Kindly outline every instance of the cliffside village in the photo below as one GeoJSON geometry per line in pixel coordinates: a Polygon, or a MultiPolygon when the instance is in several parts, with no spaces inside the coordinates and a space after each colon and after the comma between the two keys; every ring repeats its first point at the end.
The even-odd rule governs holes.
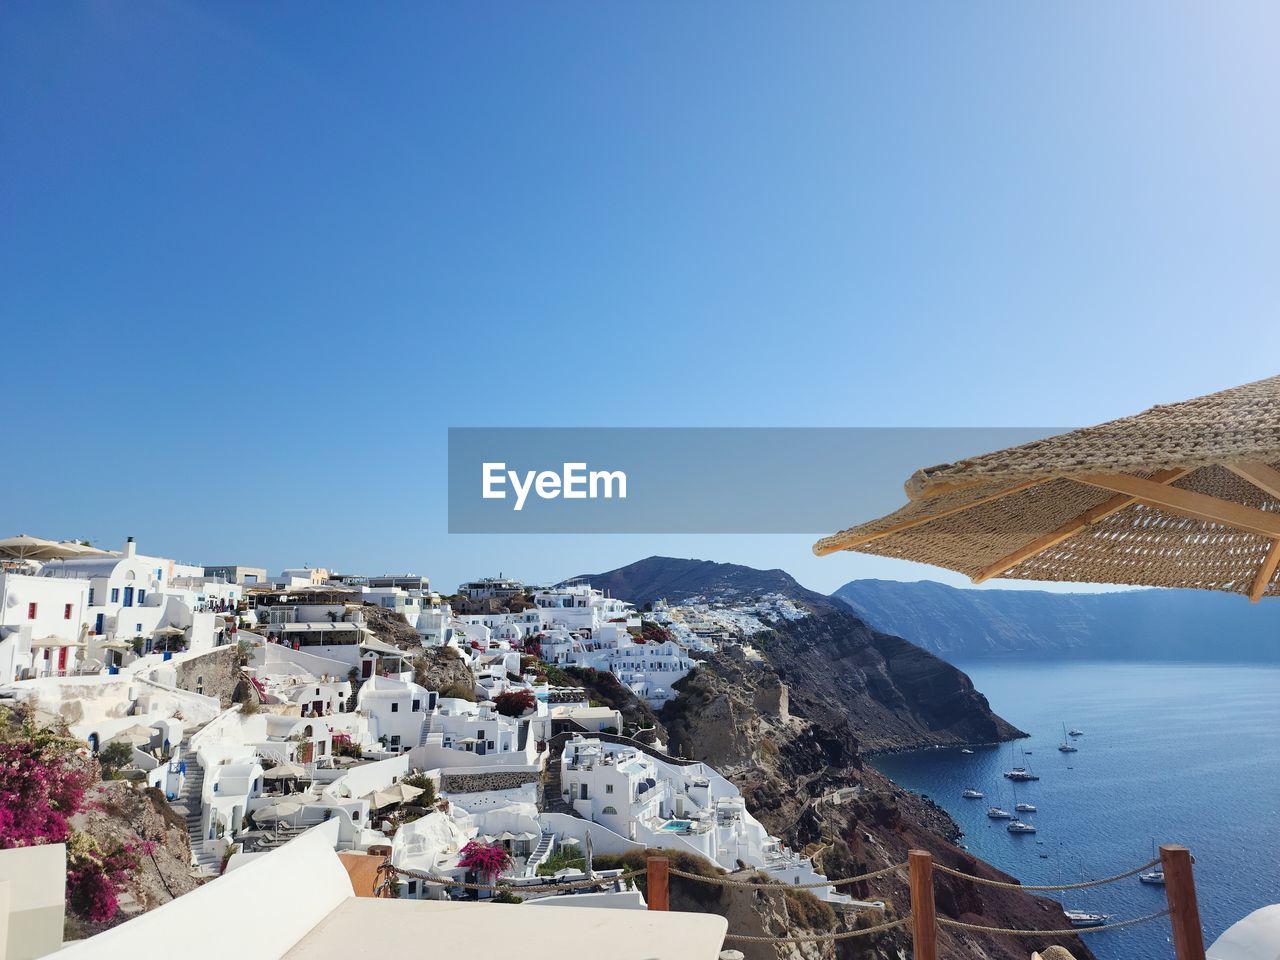
{"type": "MultiPolygon", "coordinates": [[[[355,576],[308,568],[269,572],[247,566],[199,566],[141,553],[131,537],[117,552],[20,536],[9,540],[0,576],[0,701],[28,708],[40,724],[61,719],[95,756],[119,743],[129,748],[123,774],[161,792],[188,827],[194,872],[219,880],[67,949],[89,956],[116,956],[183,923],[183,902],[203,897],[199,910],[240,918],[282,906],[262,897],[262,879],[287,870],[290,907],[310,903],[279,924],[314,925],[337,914],[308,915],[330,901],[322,888],[340,864],[358,891],[361,883],[399,901],[476,900],[494,895],[466,886],[501,879],[528,904],[643,910],[644,897],[619,869],[600,870],[592,858],[656,848],[697,855],[727,870],[750,869],[788,883],[823,883],[810,860],[769,834],[748,809],[738,789],[709,765],[669,755],[653,727],[593,698],[584,679],[606,674],[654,710],[677,695],[677,683],[696,668],[696,655],[729,644],[747,644],[772,621],[806,614],[781,595],[728,604],[700,600],[639,610],[582,581],[536,588],[502,576],[464,583],[446,597],[417,575],[355,576]]],[[[835,906],[868,907],[819,884],[813,894],[835,906]]]]}

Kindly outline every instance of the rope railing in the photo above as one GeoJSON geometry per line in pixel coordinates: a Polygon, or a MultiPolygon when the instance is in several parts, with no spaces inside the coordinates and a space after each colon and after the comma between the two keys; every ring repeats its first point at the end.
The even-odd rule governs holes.
{"type": "Polygon", "coordinates": [[[455,878],[439,876],[422,871],[399,867],[385,862],[379,869],[389,876],[394,875],[418,880],[427,884],[461,888],[465,890],[519,893],[532,893],[576,890],[603,887],[630,880],[645,874],[645,870],[631,870],[605,877],[588,878],[584,880],[537,884],[521,884],[512,882],[478,883],[463,881],[455,878]]]}
{"type": "Polygon", "coordinates": [[[1132,877],[1160,864],[1161,860],[1157,858],[1132,869],[1116,875],[1098,879],[1068,884],[1048,885],[1034,885],[994,880],[962,872],[938,863],[934,863],[934,869],[938,872],[979,884],[998,888],[1028,891],[1065,891],[1083,889],[1109,884],[1132,877]]]}
{"type": "Polygon", "coordinates": [[[1149,922],[1168,916],[1170,912],[1169,907],[1159,911],[1139,917],[1088,927],[1075,927],[1063,929],[1018,929],[1002,928],[971,924],[941,916],[937,921],[939,925],[987,935],[1030,936],[1069,936],[1082,935],[1123,928],[1149,922]]]}
{"type": "Polygon", "coordinates": [[[739,888],[752,887],[767,891],[806,890],[841,886],[876,879],[906,868],[906,862],[888,866],[879,870],[855,876],[815,882],[787,884],[776,881],[762,882],[758,880],[736,880],[725,877],[708,876],[681,870],[673,867],[669,869],[670,875],[706,884],[739,888]]]}
{"type": "Polygon", "coordinates": [[[726,934],[724,938],[727,941],[751,943],[809,943],[837,941],[878,934],[908,924],[911,919],[909,915],[902,918],[865,928],[824,934],[777,936],[759,936],[739,934],[726,934]]]}

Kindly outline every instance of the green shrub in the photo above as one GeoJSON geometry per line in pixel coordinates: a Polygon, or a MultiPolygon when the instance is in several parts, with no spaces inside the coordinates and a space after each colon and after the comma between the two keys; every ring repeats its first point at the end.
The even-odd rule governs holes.
{"type": "Polygon", "coordinates": [[[424,792],[413,802],[417,805],[425,807],[432,807],[436,800],[436,791],[434,781],[424,773],[416,773],[402,778],[402,783],[412,787],[421,788],[424,792]]]}
{"type": "Polygon", "coordinates": [[[98,760],[102,768],[104,779],[115,779],[122,768],[131,764],[133,760],[133,748],[127,743],[115,741],[106,745],[98,755],[98,760]]]}

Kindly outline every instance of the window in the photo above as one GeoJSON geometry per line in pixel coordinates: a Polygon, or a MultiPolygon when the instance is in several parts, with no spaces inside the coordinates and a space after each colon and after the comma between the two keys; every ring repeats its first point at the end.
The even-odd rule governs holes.
{"type": "Polygon", "coordinates": [[[68,603],[64,605],[64,620],[70,620],[72,617],[72,604],[68,603]]]}
{"type": "Polygon", "coordinates": [[[612,794],[614,791],[614,784],[607,784],[605,788],[606,794],[612,794]]]}
{"type": "Polygon", "coordinates": [[[615,807],[611,806],[607,806],[601,811],[603,815],[617,815],[617,811],[615,807]]]}
{"type": "Polygon", "coordinates": [[[38,603],[33,602],[28,603],[28,619],[32,620],[36,619],[38,607],[38,603]]]}
{"type": "Polygon", "coordinates": [[[137,592],[137,601],[139,606],[145,605],[144,604],[146,593],[145,589],[139,588],[137,592]]]}
{"type": "Polygon", "coordinates": [[[395,702],[391,702],[391,712],[398,712],[399,703],[395,702]]]}
{"type": "Polygon", "coordinates": [[[412,702],[412,712],[418,712],[421,708],[421,703],[420,699],[414,699],[412,702]]]}
{"type": "Polygon", "coordinates": [[[110,593],[110,603],[119,603],[119,588],[111,588],[110,593]]]}
{"type": "Polygon", "coordinates": [[[93,607],[95,600],[95,592],[94,588],[90,587],[88,593],[88,605],[93,607]]]}

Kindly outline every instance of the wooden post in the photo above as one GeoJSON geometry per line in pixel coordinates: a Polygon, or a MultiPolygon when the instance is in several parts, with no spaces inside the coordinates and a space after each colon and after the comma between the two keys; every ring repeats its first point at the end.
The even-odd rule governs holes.
{"type": "Polygon", "coordinates": [[[936,914],[933,881],[933,862],[930,852],[912,849],[909,853],[909,866],[914,960],[938,960],[937,945],[936,914]]]}
{"type": "Polygon", "coordinates": [[[1185,846],[1171,844],[1160,846],[1160,852],[1174,945],[1176,960],[1205,960],[1205,950],[1193,875],[1191,854],[1185,846]]]}
{"type": "Polygon", "coordinates": [[[647,903],[649,911],[669,911],[669,860],[664,857],[652,857],[647,859],[647,903]]]}

